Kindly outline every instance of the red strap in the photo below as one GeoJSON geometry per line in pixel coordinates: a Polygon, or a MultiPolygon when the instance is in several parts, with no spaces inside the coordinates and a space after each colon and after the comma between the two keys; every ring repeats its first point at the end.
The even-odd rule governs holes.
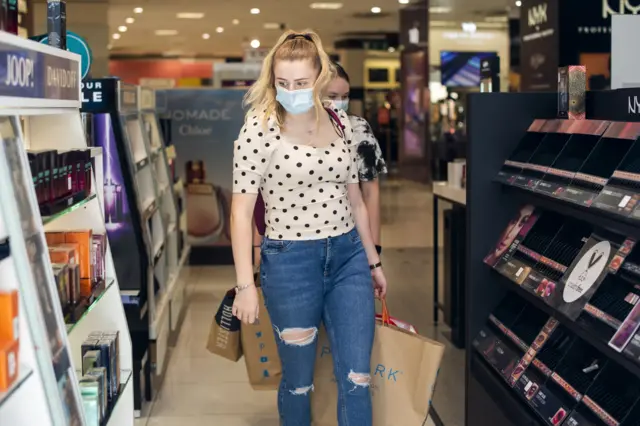
{"type": "Polygon", "coordinates": [[[335,124],[337,124],[341,133],[342,138],[346,137],[346,135],[344,131],[345,127],[342,123],[339,117],[336,112],[328,108],[325,108],[328,113],[335,124]]]}

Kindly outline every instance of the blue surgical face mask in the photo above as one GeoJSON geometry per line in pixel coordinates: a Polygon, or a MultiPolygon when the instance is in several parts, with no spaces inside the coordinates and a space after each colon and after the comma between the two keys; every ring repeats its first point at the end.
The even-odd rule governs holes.
{"type": "Polygon", "coordinates": [[[276,99],[289,114],[299,114],[307,112],[314,106],[313,93],[313,88],[302,89],[293,91],[290,91],[282,87],[278,86],[276,88],[277,92],[276,99]]]}
{"type": "Polygon", "coordinates": [[[333,108],[341,110],[346,112],[348,110],[349,102],[349,98],[345,98],[347,99],[337,100],[330,100],[330,102],[333,108]]]}

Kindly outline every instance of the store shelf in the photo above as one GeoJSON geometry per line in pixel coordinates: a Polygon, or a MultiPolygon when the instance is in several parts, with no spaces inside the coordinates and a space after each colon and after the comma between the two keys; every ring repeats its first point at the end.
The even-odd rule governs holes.
{"type": "Polygon", "coordinates": [[[8,390],[4,392],[0,392],[0,409],[1,411],[4,405],[10,403],[11,398],[16,391],[32,377],[33,373],[33,369],[23,364],[19,364],[19,376],[17,379],[8,390]]]}
{"type": "Polygon", "coordinates": [[[614,214],[607,211],[584,206],[562,199],[556,198],[552,198],[543,194],[521,187],[503,184],[506,192],[515,194],[521,198],[525,202],[529,202],[545,209],[559,213],[563,215],[594,224],[600,227],[611,230],[640,239],[640,221],[619,215],[614,214]]]}
{"type": "Polygon", "coordinates": [[[154,214],[158,207],[158,205],[155,200],[154,198],[150,198],[146,200],[145,200],[142,205],[143,206],[142,211],[142,216],[144,219],[148,219],[150,217],[154,214]]]}
{"type": "Polygon", "coordinates": [[[180,259],[178,267],[176,268],[176,272],[169,277],[168,284],[165,292],[163,292],[161,298],[156,305],[156,314],[150,325],[150,339],[155,340],[158,335],[158,331],[166,310],[170,303],[171,299],[173,299],[180,273],[188,258],[188,250],[184,250],[186,251],[180,259]]]}
{"type": "Polygon", "coordinates": [[[94,193],[85,197],[83,193],[80,197],[80,195],[71,196],[66,200],[61,203],[65,203],[69,206],[53,214],[46,216],[42,216],[42,221],[45,226],[58,219],[85,206],[90,202],[96,198],[96,194],[94,193]]]}
{"type": "Polygon", "coordinates": [[[554,309],[537,296],[511,281],[507,278],[496,272],[494,273],[498,282],[509,290],[514,292],[533,305],[538,309],[555,318],[580,338],[588,343],[605,355],[608,358],[616,362],[636,377],[640,378],[640,365],[635,363],[624,355],[614,350],[608,346],[608,342],[602,339],[580,319],[574,321],[554,309]]]}
{"type": "Polygon", "coordinates": [[[76,327],[83,321],[98,304],[106,293],[111,289],[115,282],[115,279],[110,278],[105,281],[107,282],[98,283],[94,289],[92,296],[82,301],[73,308],[73,312],[68,313],[65,317],[65,323],[67,319],[78,318],[72,323],[67,323],[67,333],[71,334],[76,327]]]}

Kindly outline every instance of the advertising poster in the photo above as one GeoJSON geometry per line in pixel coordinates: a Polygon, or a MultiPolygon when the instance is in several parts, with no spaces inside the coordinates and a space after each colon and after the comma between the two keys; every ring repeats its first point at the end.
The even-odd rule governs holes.
{"type": "Polygon", "coordinates": [[[559,65],[559,43],[560,39],[558,27],[558,0],[531,0],[523,2],[522,6],[520,27],[521,35],[521,91],[527,92],[532,91],[555,91],[557,86],[557,73],[559,65]]]}
{"type": "Polygon", "coordinates": [[[158,106],[163,108],[171,119],[171,138],[176,150],[176,173],[179,173],[185,184],[187,195],[186,206],[188,243],[195,247],[202,246],[230,247],[230,212],[232,188],[233,156],[233,144],[244,122],[243,97],[246,91],[234,89],[177,89],[166,91],[161,97],[164,104],[158,106]]]}

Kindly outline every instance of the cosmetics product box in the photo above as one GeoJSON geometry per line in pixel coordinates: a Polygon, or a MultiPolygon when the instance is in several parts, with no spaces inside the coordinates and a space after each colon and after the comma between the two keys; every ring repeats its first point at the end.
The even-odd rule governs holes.
{"type": "Polygon", "coordinates": [[[69,271],[66,264],[53,263],[52,265],[54,277],[59,298],[62,308],[66,307],[69,303],[69,271]]]}
{"type": "Polygon", "coordinates": [[[107,396],[108,390],[107,369],[104,367],[97,367],[90,370],[86,373],[87,376],[96,378],[99,384],[100,412],[100,419],[104,418],[108,404],[108,400],[107,396]]]}
{"type": "Polygon", "coordinates": [[[42,177],[39,171],[39,165],[38,160],[36,155],[28,151],[27,151],[30,170],[31,171],[32,181],[36,195],[37,201],[39,205],[42,201],[41,188],[41,181],[42,177]]]}
{"type": "MultiPolygon", "coordinates": [[[[92,263],[91,263],[92,237],[92,230],[78,230],[76,231],[71,231],[65,232],[64,238],[66,243],[74,243],[79,245],[79,250],[80,278],[91,280],[92,275],[91,268],[92,263]]],[[[92,289],[88,289],[88,294],[85,294],[87,290],[86,288],[82,288],[83,295],[86,296],[90,295],[92,289]]]]}
{"type": "Polygon", "coordinates": [[[92,172],[92,165],[91,150],[82,150],[83,161],[84,167],[84,179],[82,185],[84,191],[87,197],[91,193],[92,187],[92,178],[91,180],[92,172]]]}
{"type": "Polygon", "coordinates": [[[14,383],[18,376],[19,372],[19,345],[17,340],[10,341],[9,339],[5,341],[0,341],[0,392],[4,392],[14,383]]]}
{"type": "Polygon", "coordinates": [[[53,245],[49,246],[49,252],[50,258],[52,263],[61,263],[65,264],[74,265],[79,263],[79,259],[80,245],[73,243],[66,243],[62,244],[53,245]]]}
{"type": "Polygon", "coordinates": [[[115,357],[115,341],[105,340],[101,337],[99,338],[94,338],[88,339],[82,344],[81,349],[83,357],[86,352],[96,350],[100,351],[102,365],[107,369],[108,399],[111,400],[115,395],[114,388],[117,392],[113,377],[114,377],[115,361],[112,357],[115,357]]]}
{"type": "Polygon", "coordinates": [[[69,280],[68,284],[69,290],[69,300],[70,304],[77,304],[80,300],[82,296],[81,291],[80,266],[77,264],[68,265],[69,275],[69,280]]]}
{"type": "Polygon", "coordinates": [[[19,341],[19,297],[17,289],[10,291],[0,291],[0,341],[19,341]]]}
{"type": "Polygon", "coordinates": [[[94,368],[101,367],[103,364],[101,358],[101,352],[98,350],[90,350],[83,354],[82,359],[82,375],[86,375],[88,371],[94,368]]]}
{"type": "Polygon", "coordinates": [[[119,331],[108,331],[103,333],[102,339],[106,340],[113,341],[114,365],[114,373],[113,377],[115,385],[113,387],[117,395],[120,385],[120,348],[119,331]]]}
{"type": "Polygon", "coordinates": [[[48,41],[50,46],[65,50],[67,49],[66,34],[67,34],[66,23],[66,0],[47,0],[47,25],[48,41]]]}
{"type": "Polygon", "coordinates": [[[85,414],[85,418],[87,426],[99,426],[101,421],[100,392],[100,385],[97,379],[91,376],[85,376],[79,379],[79,386],[85,414]]]}
{"type": "Polygon", "coordinates": [[[73,184],[73,180],[72,155],[70,151],[59,151],[57,156],[59,181],[59,197],[66,197],[72,194],[73,184]]]}
{"type": "Polygon", "coordinates": [[[93,238],[92,264],[93,266],[93,277],[94,281],[101,281],[105,280],[105,261],[107,240],[105,234],[100,234],[95,233],[92,238],[93,238]]]}
{"type": "Polygon", "coordinates": [[[117,348],[116,343],[117,339],[113,337],[103,336],[98,343],[101,351],[109,353],[109,356],[108,360],[110,364],[106,365],[108,374],[109,394],[109,399],[113,399],[118,394],[119,386],[119,371],[117,370],[118,360],[117,348]]]}
{"type": "Polygon", "coordinates": [[[53,201],[52,186],[52,177],[55,160],[56,152],[55,150],[37,150],[30,153],[34,156],[34,158],[40,182],[41,203],[46,203],[53,201]]]}
{"type": "Polygon", "coordinates": [[[586,66],[574,65],[575,66],[560,67],[558,73],[558,118],[581,119],[585,119],[586,115],[585,109],[586,85],[586,66]]]}

